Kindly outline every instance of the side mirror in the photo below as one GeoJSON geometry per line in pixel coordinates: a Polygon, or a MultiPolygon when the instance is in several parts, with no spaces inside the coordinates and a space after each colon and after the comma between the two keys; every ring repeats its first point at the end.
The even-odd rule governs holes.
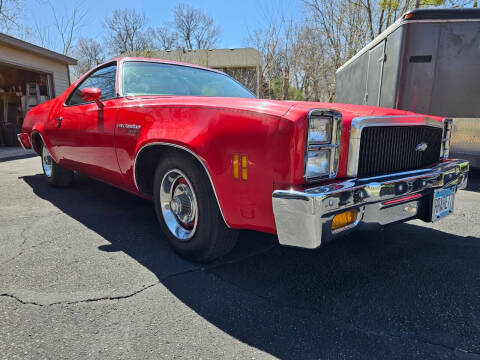
{"type": "Polygon", "coordinates": [[[81,90],[80,94],[82,99],[87,102],[94,101],[98,103],[100,101],[101,95],[101,90],[98,88],[93,87],[89,87],[81,90]]]}

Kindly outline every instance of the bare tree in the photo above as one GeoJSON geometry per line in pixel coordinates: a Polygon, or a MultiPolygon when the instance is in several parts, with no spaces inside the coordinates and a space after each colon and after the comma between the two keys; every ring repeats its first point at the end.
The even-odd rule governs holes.
{"type": "Polygon", "coordinates": [[[409,10],[416,8],[437,7],[441,6],[448,7],[463,7],[469,5],[474,5],[475,1],[443,0],[384,0],[380,1],[374,0],[351,0],[351,2],[363,8],[368,22],[369,34],[370,41],[372,40],[389,26],[396,20],[403,15],[409,10]]]}
{"type": "Polygon", "coordinates": [[[215,24],[213,19],[199,10],[184,4],[179,4],[173,9],[174,19],[174,23],[182,46],[186,49],[205,49],[212,48],[217,43],[220,33],[219,27],[215,24]]]}
{"type": "MultiPolygon", "coordinates": [[[[307,15],[297,24],[285,19],[289,17],[269,10],[262,18],[264,26],[249,33],[246,43],[256,48],[263,54],[263,63],[261,75],[261,84],[268,84],[268,93],[260,95],[285,99],[292,98],[292,87],[300,92],[305,100],[324,101],[335,101],[335,71],[369,42],[409,10],[415,7],[415,0],[303,0],[307,15]]],[[[442,6],[446,7],[477,6],[477,1],[441,0],[421,0],[420,7],[431,7],[442,6]]]]}
{"type": "Polygon", "coordinates": [[[55,48],[55,42],[52,35],[50,26],[46,26],[37,19],[35,19],[33,26],[30,30],[34,42],[41,47],[53,49],[55,48]]]}
{"type": "Polygon", "coordinates": [[[113,13],[111,17],[106,17],[105,21],[106,37],[105,41],[112,55],[118,55],[124,53],[128,53],[132,55],[151,50],[152,46],[152,42],[150,35],[147,31],[148,22],[144,13],[138,12],[132,9],[127,9],[121,10],[117,9],[113,13]]]}
{"type": "Polygon", "coordinates": [[[362,9],[350,0],[304,0],[304,3],[311,12],[311,19],[309,19],[318,32],[328,46],[323,56],[327,55],[332,57],[334,65],[337,69],[345,61],[352,56],[365,45],[368,31],[367,23],[362,9]]]}
{"type": "Polygon", "coordinates": [[[19,27],[18,19],[22,11],[22,0],[0,0],[0,30],[4,31],[8,31],[15,27],[19,27]]]}
{"type": "Polygon", "coordinates": [[[178,33],[171,31],[167,26],[161,26],[154,30],[152,28],[150,31],[152,34],[155,41],[155,45],[156,49],[161,50],[170,50],[175,49],[179,47],[178,42],[178,33]]]}
{"type": "Polygon", "coordinates": [[[100,43],[95,40],[91,38],[80,38],[77,43],[74,52],[75,56],[79,59],[78,64],[74,71],[75,76],[79,77],[90,69],[106,61],[106,55],[103,47],[100,43]]]}
{"type": "Polygon", "coordinates": [[[68,12],[61,15],[57,13],[54,6],[49,2],[52,12],[54,19],[54,25],[59,37],[61,50],[61,54],[68,55],[71,53],[73,45],[75,41],[80,28],[83,24],[87,12],[79,6],[75,6],[68,12]]]}
{"type": "Polygon", "coordinates": [[[54,7],[51,2],[46,2],[51,9],[53,17],[53,24],[48,24],[42,19],[34,19],[32,28],[25,26],[22,27],[22,32],[19,36],[25,39],[34,42],[40,46],[51,49],[66,55],[71,55],[75,41],[82,26],[87,13],[84,9],[78,6],[60,13],[54,7]]]}
{"type": "Polygon", "coordinates": [[[306,23],[297,31],[295,40],[296,54],[295,65],[293,71],[293,76],[295,80],[295,87],[302,93],[305,100],[316,101],[327,101],[332,99],[334,95],[334,71],[333,60],[331,56],[322,56],[328,52],[328,46],[325,42],[324,36],[315,28],[306,23]]]}
{"type": "Polygon", "coordinates": [[[280,62],[281,62],[283,80],[282,78],[282,99],[286,100],[289,99],[290,81],[291,71],[297,59],[298,52],[298,48],[295,43],[297,27],[294,24],[292,19],[288,19],[282,18],[281,23],[280,62]]]}
{"type": "Polygon", "coordinates": [[[272,79],[281,75],[281,69],[279,53],[280,43],[280,30],[276,23],[269,23],[266,27],[253,30],[248,36],[247,40],[247,44],[259,50],[262,55],[262,68],[260,74],[260,87],[261,85],[260,97],[265,97],[263,96],[271,97],[270,84],[272,79]],[[265,83],[268,84],[268,90],[266,95],[263,89],[265,83]]]}

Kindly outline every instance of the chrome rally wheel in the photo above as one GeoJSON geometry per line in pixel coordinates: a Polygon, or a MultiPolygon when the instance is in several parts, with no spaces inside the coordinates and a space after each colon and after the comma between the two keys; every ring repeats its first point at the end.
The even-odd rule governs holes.
{"type": "Polygon", "coordinates": [[[74,171],[64,168],[56,163],[45,144],[42,144],[41,155],[42,168],[44,173],[46,177],[47,183],[53,186],[58,187],[66,187],[72,184],[74,177],[74,171]]]}
{"type": "Polygon", "coordinates": [[[46,146],[42,146],[42,164],[45,175],[49,178],[52,178],[53,159],[50,154],[46,146]]]}
{"type": "Polygon", "coordinates": [[[175,150],[163,152],[162,158],[158,163],[153,182],[153,190],[155,209],[161,230],[171,247],[180,255],[189,260],[205,263],[221,257],[227,253],[235,246],[238,236],[238,231],[227,227],[224,221],[211,183],[207,173],[200,163],[189,155],[175,150]]]}
{"type": "Polygon", "coordinates": [[[187,241],[193,237],[196,231],[198,222],[198,203],[196,194],[190,181],[186,175],[180,169],[171,169],[163,177],[160,188],[160,200],[162,215],[169,230],[179,241],[187,241]]]}

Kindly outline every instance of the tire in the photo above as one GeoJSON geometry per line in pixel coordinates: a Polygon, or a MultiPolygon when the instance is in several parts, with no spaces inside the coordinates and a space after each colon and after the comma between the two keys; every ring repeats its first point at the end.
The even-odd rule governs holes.
{"type": "Polygon", "coordinates": [[[64,168],[56,163],[55,161],[44,144],[42,144],[41,155],[42,168],[46,178],[49,185],[56,187],[66,187],[70,186],[73,182],[74,178],[74,172],[70,170],[64,168]]]}
{"type": "Polygon", "coordinates": [[[237,242],[238,230],[228,229],[222,217],[211,184],[204,170],[198,162],[187,155],[176,152],[168,152],[156,168],[154,183],[154,198],[156,214],[162,231],[173,249],[181,256],[192,261],[206,263],[221,257],[231,251],[237,242]]]}

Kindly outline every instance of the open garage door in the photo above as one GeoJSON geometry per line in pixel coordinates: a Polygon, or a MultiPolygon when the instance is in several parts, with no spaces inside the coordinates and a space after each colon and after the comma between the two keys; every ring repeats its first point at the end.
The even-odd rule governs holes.
{"type": "Polygon", "coordinates": [[[17,145],[16,134],[21,128],[26,113],[32,108],[52,98],[54,93],[52,76],[51,74],[14,66],[10,64],[0,63],[0,145],[12,146],[17,145]]]}

